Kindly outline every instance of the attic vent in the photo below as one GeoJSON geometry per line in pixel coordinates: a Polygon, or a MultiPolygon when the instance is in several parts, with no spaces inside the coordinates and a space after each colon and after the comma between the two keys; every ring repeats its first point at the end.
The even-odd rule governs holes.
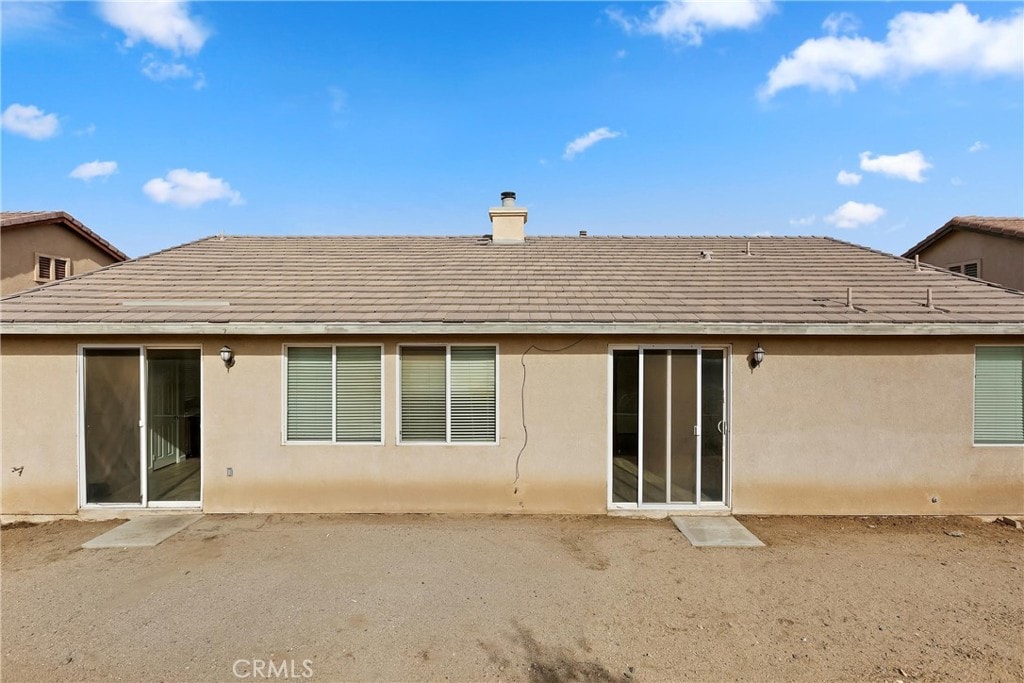
{"type": "Polygon", "coordinates": [[[70,262],[68,258],[57,257],[41,254],[36,254],[36,263],[35,280],[38,282],[46,282],[64,279],[70,275],[70,262]]]}
{"type": "Polygon", "coordinates": [[[705,261],[711,261],[713,256],[713,251],[709,250],[701,250],[699,256],[700,260],[705,261]]]}
{"type": "Polygon", "coordinates": [[[978,278],[980,270],[978,261],[974,261],[950,266],[949,269],[951,272],[964,274],[969,277],[978,278]]]}

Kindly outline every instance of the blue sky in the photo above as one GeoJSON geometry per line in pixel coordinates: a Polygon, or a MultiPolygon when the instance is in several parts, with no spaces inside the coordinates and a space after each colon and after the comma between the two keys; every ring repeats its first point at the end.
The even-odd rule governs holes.
{"type": "Polygon", "coordinates": [[[955,215],[1024,215],[1024,3],[696,3],[582,2],[46,3],[2,3],[2,205],[5,210],[66,210],[134,257],[211,234],[483,234],[490,231],[486,211],[504,190],[514,190],[530,212],[528,234],[546,234],[825,234],[898,254],[955,215]]]}

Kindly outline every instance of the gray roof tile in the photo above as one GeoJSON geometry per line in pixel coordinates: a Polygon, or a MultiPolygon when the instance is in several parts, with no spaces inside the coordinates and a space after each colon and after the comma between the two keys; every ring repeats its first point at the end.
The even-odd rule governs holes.
{"type": "Polygon", "coordinates": [[[97,321],[109,323],[319,323],[416,322],[627,323],[968,323],[973,322],[1024,323],[1024,294],[927,266],[915,271],[913,262],[829,238],[625,237],[528,237],[524,245],[495,245],[478,237],[212,237],[5,298],[0,309],[3,324],[97,321]],[[699,260],[701,249],[713,251],[712,261],[699,260]],[[853,309],[846,307],[847,288],[852,288],[853,309]],[[924,305],[931,287],[934,309],[924,305]]]}

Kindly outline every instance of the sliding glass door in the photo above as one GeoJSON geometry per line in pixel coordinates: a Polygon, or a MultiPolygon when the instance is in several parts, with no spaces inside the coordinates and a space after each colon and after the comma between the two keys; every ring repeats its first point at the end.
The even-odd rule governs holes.
{"type": "Polygon", "coordinates": [[[612,351],[612,433],[611,502],[620,504],[693,506],[725,504],[726,385],[725,350],[720,348],[638,348],[612,351]]]}
{"type": "Polygon", "coordinates": [[[200,443],[200,349],[144,349],[140,347],[90,348],[82,349],[82,464],[81,501],[86,505],[176,506],[193,507],[199,504],[201,492],[200,443]]]}

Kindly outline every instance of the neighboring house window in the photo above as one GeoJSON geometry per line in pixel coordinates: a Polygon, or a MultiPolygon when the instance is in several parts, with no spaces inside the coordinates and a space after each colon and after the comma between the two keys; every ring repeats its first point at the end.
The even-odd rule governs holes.
{"type": "Polygon", "coordinates": [[[949,266],[948,270],[955,273],[960,273],[970,277],[976,278],[980,278],[980,263],[977,261],[973,261],[949,266]]]}
{"type": "Polygon", "coordinates": [[[980,445],[1011,445],[1024,444],[1024,347],[1002,346],[978,346],[976,351],[974,406],[974,443],[980,445]]]}
{"type": "Polygon", "coordinates": [[[70,275],[70,260],[66,258],[37,254],[36,257],[36,267],[35,280],[39,282],[46,282],[60,280],[64,279],[70,275]]]}
{"type": "Polygon", "coordinates": [[[460,443],[496,443],[496,346],[402,346],[400,350],[400,441],[405,442],[460,443]]]}
{"type": "Polygon", "coordinates": [[[295,347],[286,348],[286,376],[285,439],[291,442],[382,443],[382,348],[378,346],[295,347]]]}

